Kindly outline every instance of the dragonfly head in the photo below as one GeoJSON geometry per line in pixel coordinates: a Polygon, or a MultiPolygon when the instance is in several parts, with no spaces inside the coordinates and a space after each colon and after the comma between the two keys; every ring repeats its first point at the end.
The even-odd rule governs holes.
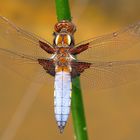
{"type": "Polygon", "coordinates": [[[59,33],[63,31],[61,30],[64,30],[68,33],[73,34],[76,30],[76,29],[75,25],[71,22],[66,20],[63,20],[55,24],[54,28],[55,32],[59,33]]]}
{"type": "Polygon", "coordinates": [[[55,38],[54,39],[54,45],[58,47],[69,47],[74,46],[74,42],[73,35],[76,30],[76,29],[75,25],[71,22],[66,20],[63,20],[55,24],[54,29],[55,30],[54,34],[55,38]]]}

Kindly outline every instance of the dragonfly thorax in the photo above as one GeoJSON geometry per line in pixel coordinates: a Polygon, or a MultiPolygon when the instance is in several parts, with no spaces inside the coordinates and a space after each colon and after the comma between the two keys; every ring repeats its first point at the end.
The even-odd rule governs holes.
{"type": "Polygon", "coordinates": [[[70,54],[68,52],[68,48],[62,47],[60,48],[58,48],[56,55],[54,59],[56,68],[56,71],[63,71],[61,70],[71,71],[70,65],[71,59],[70,54]]]}

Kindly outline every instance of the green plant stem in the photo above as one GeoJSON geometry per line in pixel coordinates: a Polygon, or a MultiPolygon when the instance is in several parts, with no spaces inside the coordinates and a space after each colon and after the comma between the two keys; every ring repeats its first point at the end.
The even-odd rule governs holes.
{"type": "MultiPolygon", "coordinates": [[[[79,78],[75,78],[74,80],[73,78],[72,85],[72,111],[73,123],[75,134],[75,139],[78,140],[88,140],[87,129],[85,118],[84,111],[83,103],[82,98],[82,92],[80,86],[80,82],[79,78]],[[77,88],[78,87],[80,88],[77,88]]],[[[69,5],[69,1],[67,0],[55,0],[56,4],[56,12],[58,21],[65,20],[71,21],[71,17],[69,5]]]]}
{"type": "Polygon", "coordinates": [[[72,112],[73,122],[75,133],[75,139],[78,140],[88,140],[87,128],[86,123],[84,111],[84,107],[82,97],[82,92],[80,86],[80,82],[79,77],[74,79],[73,78],[72,87],[72,112]],[[78,87],[80,88],[77,88],[78,87]]]}
{"type": "Polygon", "coordinates": [[[56,12],[58,21],[65,20],[71,21],[71,15],[70,11],[69,2],[68,0],[55,0],[56,6],[56,12]]]}

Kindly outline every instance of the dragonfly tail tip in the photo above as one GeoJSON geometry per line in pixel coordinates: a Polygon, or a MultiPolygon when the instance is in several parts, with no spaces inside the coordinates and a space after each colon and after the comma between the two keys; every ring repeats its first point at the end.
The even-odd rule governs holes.
{"type": "Polygon", "coordinates": [[[63,133],[64,131],[64,127],[66,126],[59,126],[60,133],[63,133]]]}

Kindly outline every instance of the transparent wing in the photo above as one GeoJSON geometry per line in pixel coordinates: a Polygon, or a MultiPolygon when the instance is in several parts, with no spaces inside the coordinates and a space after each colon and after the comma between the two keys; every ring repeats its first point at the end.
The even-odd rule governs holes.
{"type": "Polygon", "coordinates": [[[80,76],[80,79],[82,87],[85,90],[96,89],[103,89],[115,87],[125,84],[125,83],[132,82],[136,80],[140,79],[140,60],[132,60],[128,61],[121,61],[103,62],[94,62],[92,63],[90,68],[85,70],[80,76]]]}
{"type": "Polygon", "coordinates": [[[18,27],[11,22],[7,19],[5,17],[1,17],[0,15],[0,46],[2,48],[11,48],[13,52],[14,51],[28,55],[42,57],[47,57],[50,55],[48,54],[40,48],[39,43],[39,41],[41,41],[51,46],[51,44],[45,40],[41,38],[34,34],[28,32],[18,27]]]}
{"type": "Polygon", "coordinates": [[[53,84],[53,77],[46,73],[46,72],[40,64],[39,66],[38,59],[38,58],[33,56],[27,55],[14,51],[6,49],[0,48],[0,71],[1,73],[16,74],[21,77],[21,78],[30,82],[33,82],[39,84],[44,84],[41,82],[47,82],[51,83],[52,86],[53,84]]]}
{"type": "Polygon", "coordinates": [[[18,27],[11,22],[9,21],[5,18],[0,16],[0,71],[3,72],[10,72],[10,74],[17,73],[17,75],[29,81],[30,79],[30,81],[34,80],[35,77],[39,77],[37,78],[36,79],[36,83],[40,83],[45,80],[45,81],[49,81],[49,83],[51,82],[53,78],[47,74],[43,68],[38,63],[37,59],[45,58],[45,59],[51,55],[48,54],[40,48],[39,43],[39,41],[43,42],[47,44],[51,47],[52,47],[50,43],[49,43],[45,40],[41,38],[18,27]]]}
{"type": "Polygon", "coordinates": [[[75,46],[77,47],[84,44],[88,44],[88,49],[85,51],[77,55],[79,60],[83,60],[83,59],[91,61],[95,61],[93,60],[97,59],[102,61],[105,57],[108,57],[114,55],[127,49],[135,46],[139,44],[140,44],[140,22],[137,23],[132,25],[131,25],[117,32],[116,32],[99,37],[90,39],[80,43],[75,46]]]}

